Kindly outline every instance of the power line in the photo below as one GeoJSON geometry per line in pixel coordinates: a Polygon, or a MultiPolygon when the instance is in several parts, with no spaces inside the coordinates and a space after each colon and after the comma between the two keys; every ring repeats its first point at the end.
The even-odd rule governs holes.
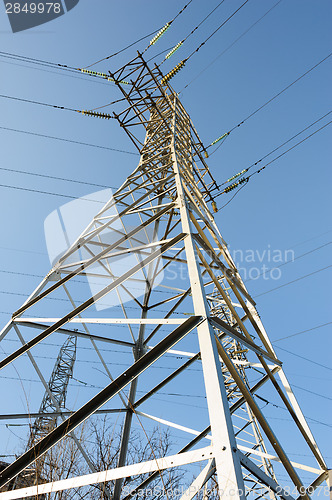
{"type": "MultiPolygon", "coordinates": [[[[287,411],[289,411],[287,409],[283,407],[264,398],[256,393],[254,393],[254,396],[259,399],[266,403],[268,406],[269,404],[279,409],[281,409],[287,411]]],[[[305,418],[313,421],[320,424],[325,426],[332,427],[332,426],[324,422],[320,421],[317,420],[310,417],[305,416],[305,418]]],[[[293,383],[292,386],[302,389],[304,389],[303,388],[296,386],[293,383]]],[[[293,419],[284,419],[290,421],[293,419]]]]}
{"type": "Polygon", "coordinates": [[[326,326],[332,324],[332,322],[329,322],[322,324],[305,330],[291,334],[281,338],[274,340],[273,339],[273,343],[281,341],[298,335],[315,330],[326,326]]]}
{"type": "Polygon", "coordinates": [[[307,361],[331,371],[332,371],[332,368],[322,364],[322,363],[314,361],[313,360],[302,356],[292,351],[290,351],[284,348],[282,348],[279,346],[275,346],[276,349],[279,349],[288,353],[289,354],[293,355],[307,361]]]}
{"type": "MultiPolygon", "coordinates": [[[[221,184],[215,189],[219,188],[224,185],[241,176],[250,170],[255,166],[256,166],[272,154],[277,151],[290,142],[307,130],[328,116],[332,113],[332,111],[329,111],[319,118],[307,126],[287,140],[275,148],[255,162],[248,167],[244,169],[240,172],[234,175],[221,184]]],[[[308,136],[308,138],[310,137],[312,136],[308,136]]]]}
{"type": "MultiPolygon", "coordinates": [[[[261,167],[247,177],[243,177],[223,190],[223,191],[215,195],[214,194],[214,199],[221,195],[226,193],[234,189],[239,185],[242,184],[241,188],[240,188],[226,204],[221,207],[221,209],[228,205],[241,189],[246,186],[250,178],[255,175],[261,173],[266,167],[270,165],[301,144],[319,132],[332,123],[332,120],[327,123],[288,149],[273,159],[262,167],[261,167]]],[[[241,172],[232,178],[233,179],[244,173],[250,169],[254,165],[252,165],[247,169],[245,169],[241,172]]]]}
{"type": "Polygon", "coordinates": [[[332,398],[329,397],[325,395],[309,390],[306,388],[301,387],[294,384],[291,385],[296,388],[302,390],[311,394],[313,394],[319,397],[321,397],[325,399],[331,400],[332,402],[332,398]]]}
{"type": "Polygon", "coordinates": [[[273,271],[273,270],[281,267],[289,263],[291,263],[298,259],[299,259],[314,252],[331,244],[332,242],[332,241],[331,241],[302,254],[290,260],[286,261],[279,265],[274,267],[275,268],[270,268],[257,275],[257,277],[255,278],[250,278],[244,281],[246,283],[249,281],[253,281],[251,280],[256,279],[261,276],[266,274],[268,272],[273,271]]]}
{"type": "Polygon", "coordinates": [[[246,5],[249,1],[250,0],[245,0],[245,2],[237,9],[224,21],[220,24],[216,30],[212,32],[212,34],[207,37],[190,55],[185,59],[188,60],[195,54],[199,51],[201,47],[202,47],[219,31],[230,19],[246,5]]]}
{"type": "MultiPolygon", "coordinates": [[[[233,16],[249,2],[249,0],[245,0],[245,2],[228,17],[224,22],[220,24],[216,30],[212,32],[212,34],[207,37],[193,52],[179,63],[168,73],[161,79],[161,84],[165,84],[175,76],[184,66],[191,58],[194,55],[220,30],[233,16]]],[[[174,49],[179,48],[179,44],[174,49]]]]}
{"type": "Polygon", "coordinates": [[[293,249],[294,248],[308,242],[309,241],[313,241],[311,240],[316,239],[331,232],[332,230],[331,228],[330,230],[329,230],[325,232],[315,236],[308,239],[295,244],[296,245],[292,245],[293,249]]]}
{"type": "Polygon", "coordinates": [[[183,46],[183,45],[208,18],[223,4],[225,0],[221,0],[220,2],[203,20],[194,28],[192,30],[189,34],[174,47],[172,49],[166,56],[165,58],[160,65],[164,62],[176,52],[179,48],[183,46]]]}
{"type": "MultiPolygon", "coordinates": [[[[77,196],[66,195],[61,193],[52,192],[27,188],[16,186],[4,184],[0,184],[0,187],[5,188],[23,191],[31,192],[35,193],[48,195],[53,196],[57,196],[72,199],[77,199],[77,196]]],[[[103,204],[105,204],[105,202],[101,202],[100,200],[95,200],[83,197],[81,197],[78,199],[103,204]]]]}
{"type": "MultiPolygon", "coordinates": [[[[81,68],[77,68],[61,64],[55,63],[26,56],[22,56],[17,54],[9,53],[0,51],[0,57],[6,58],[15,61],[21,62],[25,62],[29,64],[34,64],[38,66],[42,66],[47,68],[56,69],[71,73],[82,73],[89,77],[93,76],[92,77],[105,80],[105,79],[112,82],[113,81],[107,74],[103,74],[94,72],[84,72],[81,68]]],[[[43,69],[47,72],[48,70],[43,69]]],[[[14,62],[10,64],[15,64],[14,62]]]]}
{"type": "MultiPolygon", "coordinates": [[[[150,37],[159,32],[161,28],[159,28],[132,43],[131,43],[122,49],[108,56],[94,62],[87,66],[85,66],[85,68],[89,68],[99,63],[109,59],[125,51],[141,41],[145,40],[145,39],[150,37]]],[[[177,14],[168,24],[172,24],[184,11],[189,5],[192,1],[193,0],[190,0],[177,14]]]]}
{"type": "Polygon", "coordinates": [[[16,129],[3,126],[0,126],[0,129],[14,132],[26,134],[34,136],[46,138],[55,140],[62,141],[75,144],[107,150],[124,153],[136,156],[140,154],[134,152],[118,149],[106,146],[93,144],[64,138],[48,135],[24,130],[16,129]]]}
{"type": "MultiPolygon", "coordinates": [[[[37,105],[54,108],[56,109],[69,111],[76,112],[80,113],[84,115],[102,118],[107,119],[114,119],[115,117],[107,113],[99,113],[92,110],[80,110],[62,106],[55,105],[38,101],[11,96],[5,95],[0,94],[0,97],[12,100],[24,102],[37,105]]],[[[114,103],[118,101],[114,101],[108,104],[109,105],[114,103]]]]}
{"type": "Polygon", "coordinates": [[[5,95],[0,94],[0,97],[12,100],[20,101],[43,106],[50,107],[57,109],[66,110],[76,112],[78,112],[79,111],[75,109],[62,106],[55,105],[32,100],[21,98],[15,96],[11,96],[5,95]]]}
{"type": "Polygon", "coordinates": [[[260,297],[261,296],[267,294],[284,287],[301,280],[320,272],[321,272],[331,267],[332,267],[332,265],[327,265],[329,266],[324,267],[313,272],[302,276],[296,279],[279,286],[259,294],[254,296],[254,298],[260,297]]]}
{"type": "Polygon", "coordinates": [[[54,67],[59,69],[70,70],[77,70],[77,68],[62,64],[35,58],[28,56],[24,56],[17,54],[1,51],[0,52],[0,56],[3,57],[15,59],[33,63],[36,64],[45,66],[50,67],[54,67]]]}
{"type": "Polygon", "coordinates": [[[143,54],[163,36],[173,23],[185,10],[190,4],[193,0],[189,0],[189,1],[178,13],[172,20],[166,23],[150,41],[149,45],[145,48],[142,54],[143,54]]]}
{"type": "MultiPolygon", "coordinates": [[[[30,65],[26,65],[32,63],[29,61],[25,61],[20,59],[10,58],[13,60],[8,61],[1,60],[0,62],[3,63],[16,66],[26,68],[35,71],[40,71],[58,75],[82,80],[91,83],[91,79],[87,73],[84,77],[84,73],[76,71],[59,72],[55,70],[47,69],[39,66],[35,67],[30,65]],[[26,62],[27,64],[21,64],[21,62],[26,62]],[[13,62],[17,60],[19,62],[13,62]]],[[[101,78],[97,80],[93,80],[93,83],[97,83],[103,85],[109,85],[109,81],[105,81],[105,78],[101,79],[101,78]]],[[[50,65],[49,68],[53,68],[50,65]]]]}
{"type": "Polygon", "coordinates": [[[275,4],[262,16],[255,22],[224,50],[207,66],[193,79],[180,91],[180,93],[184,92],[184,90],[203,74],[208,68],[216,62],[216,60],[226,53],[230,48],[234,45],[257,24],[270,12],[279,4],[280,4],[282,0],[278,0],[276,4],[275,4]]]}
{"type": "Polygon", "coordinates": [[[82,181],[54,176],[26,171],[16,169],[12,169],[3,167],[0,167],[0,170],[17,173],[33,176],[38,177],[56,180],[80,184],[93,186],[97,187],[113,189],[118,189],[113,186],[110,186],[93,183],[82,181]]]}
{"type": "MultiPolygon", "coordinates": [[[[0,51],[1,56],[20,60],[29,61],[35,64],[53,67],[59,69],[73,70],[77,71],[77,68],[53,62],[20,55],[6,52],[0,51]]],[[[85,66],[86,69],[98,63],[108,59],[121,53],[134,45],[147,38],[155,34],[159,30],[154,30],[154,31],[144,36],[115,53],[91,64],[89,66],[85,66]]]]}
{"type": "Polygon", "coordinates": [[[274,100],[299,81],[307,75],[325,61],[332,55],[332,51],[331,53],[321,60],[308,70],[299,77],[292,82],[276,94],[262,105],[250,114],[240,122],[227,132],[222,135],[217,139],[210,144],[206,149],[210,147],[218,142],[223,138],[228,137],[234,130],[238,128],[253,116],[274,100]]]}
{"type": "Polygon", "coordinates": [[[332,120],[327,123],[306,137],[294,145],[290,148],[273,159],[265,165],[254,172],[250,175],[247,177],[249,178],[256,174],[260,173],[263,170],[274,162],[304,142],[308,139],[315,135],[315,134],[319,132],[332,123],[332,120]]]}

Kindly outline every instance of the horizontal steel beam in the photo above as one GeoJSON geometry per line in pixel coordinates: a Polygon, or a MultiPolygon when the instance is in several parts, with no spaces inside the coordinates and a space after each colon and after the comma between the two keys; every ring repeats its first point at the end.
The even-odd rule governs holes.
{"type": "MultiPolygon", "coordinates": [[[[76,318],[73,318],[68,321],[69,323],[88,324],[145,324],[149,325],[160,324],[172,324],[174,325],[179,324],[183,324],[186,320],[183,318],[117,318],[91,318],[80,317],[76,318]]],[[[20,320],[16,321],[18,323],[22,323],[22,321],[27,324],[30,323],[43,321],[49,323],[53,323],[57,322],[61,320],[61,318],[48,318],[44,317],[42,318],[31,318],[33,319],[24,318],[24,320],[20,320]]]]}
{"type": "MultiPolygon", "coordinates": [[[[104,342],[108,343],[112,343],[129,347],[134,347],[135,344],[133,343],[111,338],[99,336],[95,335],[68,329],[64,328],[59,328],[56,333],[60,333],[92,340],[104,342]]],[[[50,326],[41,323],[37,323],[33,322],[38,318],[33,318],[30,322],[30,317],[29,320],[23,319],[15,319],[13,322],[22,326],[36,328],[36,329],[45,330],[50,326]]]]}
{"type": "Polygon", "coordinates": [[[25,488],[18,489],[3,493],[1,493],[1,500],[12,500],[30,497],[37,495],[42,495],[59,491],[86,486],[93,484],[104,483],[113,480],[157,471],[158,473],[163,470],[188,464],[208,460],[213,458],[213,453],[212,446],[202,448],[179,455],[173,455],[138,463],[86,475],[73,477],[63,480],[56,481],[25,488]]]}
{"type": "MultiPolygon", "coordinates": [[[[28,413],[6,414],[0,414],[0,420],[21,420],[28,419],[28,420],[41,417],[51,417],[68,416],[72,415],[75,411],[58,411],[56,412],[45,413],[33,412],[28,413]]],[[[128,410],[125,408],[121,408],[119,409],[110,409],[98,410],[93,414],[103,414],[116,413],[125,412],[128,410]]]]}

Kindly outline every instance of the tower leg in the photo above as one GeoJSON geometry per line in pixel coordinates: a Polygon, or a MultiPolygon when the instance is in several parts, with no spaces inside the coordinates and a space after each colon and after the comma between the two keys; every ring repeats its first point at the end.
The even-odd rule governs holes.
{"type": "Polygon", "coordinates": [[[177,117],[177,100],[175,96],[174,101],[174,112],[173,125],[174,131],[171,144],[173,165],[177,190],[178,202],[181,217],[182,229],[186,236],[184,243],[194,309],[195,313],[207,319],[197,327],[197,328],[209,415],[211,427],[212,442],[218,479],[219,497],[223,499],[244,500],[245,496],[243,479],[240,461],[237,455],[237,448],[231,416],[215,338],[213,329],[209,322],[209,309],[205,295],[204,288],[190,222],[189,210],[186,201],[180,167],[177,160],[177,145],[176,141],[177,117]]]}

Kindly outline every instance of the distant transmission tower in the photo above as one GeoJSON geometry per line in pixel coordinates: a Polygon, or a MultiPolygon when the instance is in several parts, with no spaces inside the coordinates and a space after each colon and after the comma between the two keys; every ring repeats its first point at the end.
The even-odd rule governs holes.
{"type": "MultiPolygon", "coordinates": [[[[140,54],[115,73],[109,73],[127,101],[127,108],[114,115],[140,153],[139,165],[96,215],[88,226],[63,254],[50,272],[1,333],[0,340],[13,328],[36,332],[35,336],[0,362],[1,370],[56,332],[79,336],[93,342],[104,369],[110,380],[104,388],[28,450],[0,474],[0,486],[7,483],[116,396],[121,397],[124,416],[117,468],[37,486],[38,492],[43,493],[106,483],[114,500],[128,499],[147,491],[152,482],[160,484],[168,469],[198,463],[202,465],[191,485],[185,483],[182,498],[191,499],[211,482],[220,498],[242,500],[246,497],[291,500],[302,497],[306,499],[330,474],[294,395],[258,314],[255,302],[246,288],[215,222],[209,206],[215,207],[211,193],[216,184],[206,163],[205,149],[186,111],[168,81],[174,73],[163,76],[157,66],[151,70],[140,54]],[[148,419],[193,437],[174,454],[163,457],[156,451],[153,460],[131,464],[128,457],[133,421],[137,416],[141,422],[148,419]],[[264,387],[264,397],[277,398],[293,422],[299,438],[306,442],[310,454],[317,463],[316,467],[291,461],[274,425],[263,414],[261,400],[255,396],[264,387]],[[197,387],[206,398],[207,405],[203,428],[195,429],[190,425],[197,412],[192,407],[185,421],[166,420],[159,415],[158,392],[176,380],[181,393],[190,394],[197,387]],[[133,353],[133,362],[117,375],[112,377],[113,363],[105,361],[97,345],[102,340],[133,353]],[[57,316],[55,304],[52,317],[36,317],[35,309],[61,290],[68,299],[68,313],[57,316]],[[91,290],[81,302],[75,302],[72,295],[77,289],[77,277],[87,278],[91,290]],[[168,363],[172,353],[189,359],[174,370],[168,363]],[[167,374],[159,378],[152,369],[161,360],[167,374]],[[142,475],[140,484],[124,489],[124,478],[136,479],[142,475]],[[97,325],[102,327],[102,337],[89,331],[97,325]],[[302,471],[312,475],[311,482],[301,480],[302,471]],[[290,492],[285,486],[289,479],[295,487],[290,492]],[[75,332],[74,325],[83,327],[85,332],[75,332]],[[127,326],[120,332],[114,326],[119,324],[127,326]]],[[[4,499],[36,494],[36,487],[14,491],[4,499]]],[[[244,211],[242,224],[247,224],[247,215],[244,211]]]]}
{"type": "Polygon", "coordinates": [[[65,408],[66,398],[68,385],[73,373],[74,364],[76,359],[77,336],[69,336],[61,347],[51,375],[39,410],[39,415],[31,426],[27,449],[29,449],[41,439],[49,434],[57,425],[58,418],[61,414],[61,410],[65,408]]]}
{"type": "MultiPolygon", "coordinates": [[[[65,407],[68,384],[73,374],[73,370],[76,357],[77,336],[69,336],[61,347],[48,383],[45,383],[45,393],[40,406],[38,414],[31,426],[28,442],[26,449],[28,450],[41,439],[49,434],[57,425],[58,418],[61,416],[61,412],[65,407]]],[[[43,468],[45,459],[45,455],[41,455],[36,462],[34,469],[29,471],[30,475],[24,478],[24,486],[35,484],[39,484],[43,479],[43,468]]],[[[19,475],[10,489],[15,489],[22,485],[23,481],[22,475],[19,475]]]]}

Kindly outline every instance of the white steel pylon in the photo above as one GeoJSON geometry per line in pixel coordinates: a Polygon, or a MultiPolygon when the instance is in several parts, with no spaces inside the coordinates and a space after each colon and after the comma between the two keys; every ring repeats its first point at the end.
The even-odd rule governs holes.
{"type": "MultiPolygon", "coordinates": [[[[152,71],[140,55],[115,73],[109,73],[127,100],[127,108],[114,116],[140,152],[140,160],[136,169],[110,198],[75,241],[71,241],[50,272],[0,334],[1,341],[13,328],[36,332],[30,339],[0,362],[2,370],[48,337],[59,333],[76,336],[91,342],[110,381],[107,385],[1,473],[0,488],[115,397],[125,411],[117,468],[37,486],[40,493],[107,482],[112,499],[129,498],[139,494],[153,481],[162,480],[163,470],[201,461],[204,467],[181,498],[193,498],[212,479],[216,485],[216,491],[220,498],[307,498],[328,476],[327,467],[293,393],[256,310],[256,305],[245,286],[214,220],[208,204],[213,201],[211,194],[216,185],[204,158],[205,150],[188,115],[176,94],[156,66],[152,71]],[[178,379],[184,392],[192,387],[191,379],[184,375],[193,365],[202,371],[207,405],[207,426],[197,431],[186,425],[162,418],[158,413],[158,392],[178,379]],[[127,457],[133,419],[135,415],[196,436],[173,455],[129,465],[127,457]],[[255,396],[263,384],[278,396],[318,464],[316,468],[292,462],[271,425],[265,417],[255,396]],[[115,376],[113,362],[106,362],[98,346],[102,342],[121,346],[133,353],[133,362],[115,376]],[[63,290],[69,305],[64,315],[41,316],[43,302],[63,290]],[[186,362],[157,380],[152,368],[162,358],[167,365],[171,353],[189,357],[186,362]],[[273,460],[294,485],[294,492],[289,493],[272,467],[273,460]],[[146,474],[140,484],[135,483],[130,494],[123,489],[123,479],[146,474]],[[73,297],[79,287],[82,296],[84,286],[77,283],[77,277],[86,278],[91,288],[85,287],[86,298],[78,303],[73,297]],[[313,473],[313,479],[309,485],[302,482],[298,469],[313,473]],[[126,325],[126,334],[117,335],[115,325],[126,325]],[[196,448],[202,439],[208,439],[209,447],[196,448]],[[198,341],[197,353],[184,352],[198,341]],[[144,412],[145,403],[154,409],[154,415],[144,412]],[[253,367],[260,376],[253,381],[253,367]],[[140,136],[145,129],[145,139],[140,136]],[[138,386],[143,393],[138,396],[138,386]]],[[[20,498],[18,491],[4,494],[4,498],[20,498]]],[[[25,494],[34,494],[35,490],[27,488],[25,494]]]]}

